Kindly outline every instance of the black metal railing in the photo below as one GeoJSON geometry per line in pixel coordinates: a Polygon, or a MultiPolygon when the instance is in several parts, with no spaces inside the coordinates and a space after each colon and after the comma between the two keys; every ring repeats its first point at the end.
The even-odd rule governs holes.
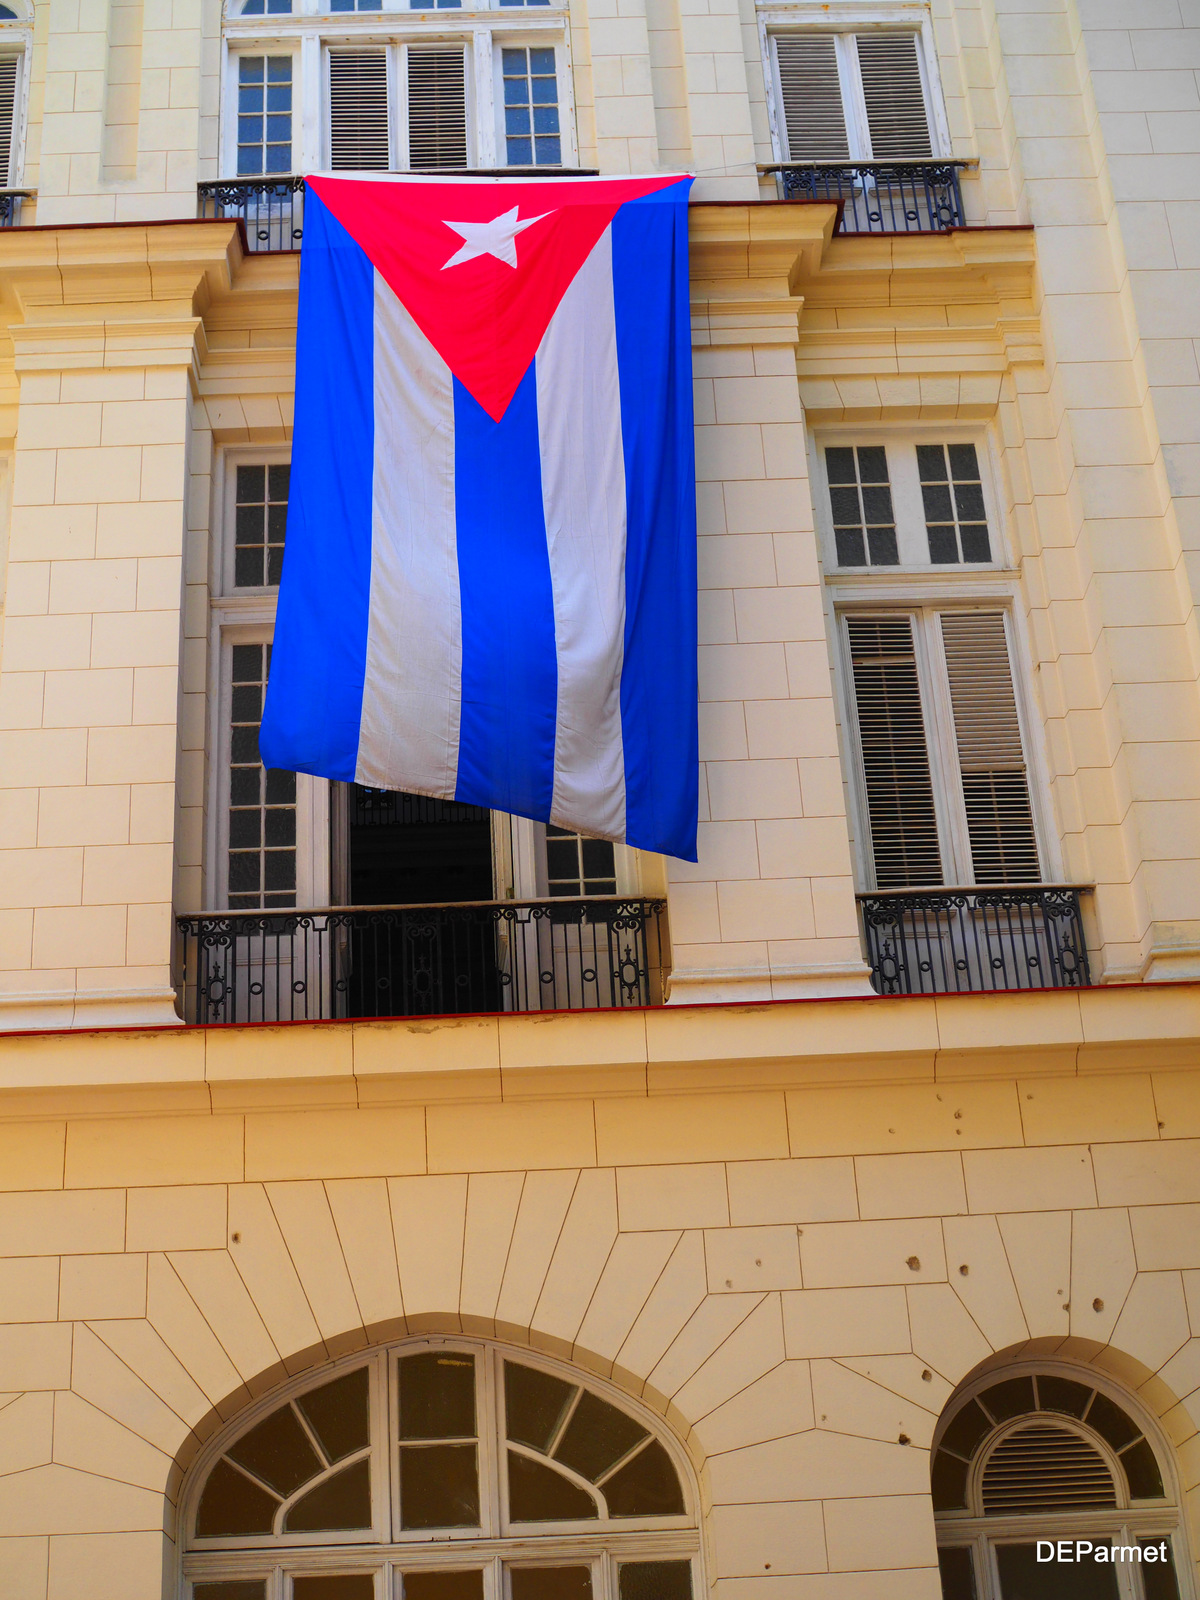
{"type": "Polygon", "coordinates": [[[239,218],[244,222],[248,248],[252,252],[287,251],[300,249],[303,224],[304,178],[285,174],[277,178],[241,179],[198,184],[198,216],[202,219],[239,218]]]}
{"type": "Polygon", "coordinates": [[[642,1007],[663,1002],[663,901],[615,896],[580,899],[218,913],[179,917],[184,1018],[188,1023],[207,1024],[642,1007]]]}
{"type": "Polygon", "coordinates": [[[22,202],[36,199],[36,191],[24,189],[0,189],[0,229],[21,226],[22,202]]]}
{"type": "Polygon", "coordinates": [[[906,162],[791,162],[761,167],[761,172],[775,174],[783,199],[827,201],[842,204],[839,231],[844,234],[938,232],[962,226],[964,221],[960,177],[963,161],[929,159],[906,162]]]}
{"type": "MultiPolygon", "coordinates": [[[[203,219],[239,218],[244,222],[248,247],[251,252],[274,252],[298,250],[302,242],[305,180],[302,176],[282,175],[278,177],[243,178],[198,184],[198,218],[203,219]]],[[[539,177],[596,176],[596,169],[540,168],[454,169],[445,176],[490,176],[525,180],[539,177]]]]}
{"type": "Polygon", "coordinates": [[[1091,983],[1080,905],[1081,888],[1072,886],[1034,885],[891,891],[859,895],[872,986],[882,995],[1001,991],[1085,987],[1091,983]]]}

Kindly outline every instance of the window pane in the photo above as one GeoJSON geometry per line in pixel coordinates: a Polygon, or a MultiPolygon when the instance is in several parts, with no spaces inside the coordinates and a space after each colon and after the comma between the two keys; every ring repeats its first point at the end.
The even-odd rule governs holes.
{"type": "Polygon", "coordinates": [[[523,1522],[589,1520],[598,1517],[598,1508],[592,1496],[549,1466],[513,1451],[508,1451],[508,1468],[510,1515],[514,1521],[523,1522]]]}
{"type": "Polygon", "coordinates": [[[1154,1453],[1148,1441],[1144,1437],[1120,1454],[1120,1458],[1127,1477],[1130,1495],[1134,1499],[1162,1499],[1164,1494],[1161,1474],[1154,1453]]]}
{"type": "Polygon", "coordinates": [[[602,1487],[612,1517],[683,1515],[685,1508],[681,1486],[667,1451],[658,1441],[653,1441],[605,1481],[602,1487]]]}
{"type": "Polygon", "coordinates": [[[973,443],[918,447],[916,452],[932,563],[990,562],[992,558],[977,452],[973,443]]]}
{"type": "Polygon", "coordinates": [[[509,1568],[512,1600],[592,1600],[591,1568],[585,1566],[509,1568]]]}
{"type": "Polygon", "coordinates": [[[374,1600],[375,1588],[373,1575],[360,1573],[351,1575],[296,1576],[293,1581],[293,1600],[374,1600]]]}
{"type": "Polygon", "coordinates": [[[555,51],[551,48],[506,48],[501,51],[507,163],[511,165],[558,165],[561,160],[555,51]],[[531,140],[530,133],[540,136],[531,140]]]}
{"type": "Polygon", "coordinates": [[[1040,1405],[1043,1410],[1058,1412],[1082,1419],[1093,1392],[1089,1386],[1058,1376],[1039,1374],[1037,1378],[1037,1387],[1040,1405]]]}
{"type": "Polygon", "coordinates": [[[238,74],[237,165],[239,174],[246,175],[268,172],[289,172],[291,167],[291,94],[293,59],[291,55],[278,56],[240,56],[238,74]],[[272,86],[270,109],[273,114],[264,125],[264,83],[272,86]]]}
{"type": "Polygon", "coordinates": [[[647,1436],[647,1429],[614,1406],[585,1390],[554,1456],[592,1483],[647,1436]]]}
{"type": "Polygon", "coordinates": [[[199,1583],[193,1587],[193,1600],[265,1600],[266,1585],[264,1580],[236,1580],[225,1582],[199,1583]]]}
{"type": "Polygon", "coordinates": [[[400,1447],[400,1493],[402,1526],[406,1529],[466,1527],[478,1527],[480,1522],[476,1446],[469,1444],[400,1447]]]}
{"type": "Polygon", "coordinates": [[[899,561],[894,514],[885,449],[881,446],[826,448],[825,456],[832,521],[834,525],[838,564],[843,566],[894,565],[899,561]]]}
{"type": "Polygon", "coordinates": [[[1139,1437],[1139,1430],[1126,1413],[1106,1395],[1097,1392],[1086,1417],[1087,1424],[1098,1432],[1114,1449],[1119,1450],[1139,1437]]]}
{"type": "Polygon", "coordinates": [[[475,1436],[475,1387],[474,1356],[457,1352],[428,1352],[399,1360],[400,1402],[400,1438],[405,1440],[471,1438],[475,1436]]]}
{"type": "Polygon", "coordinates": [[[287,1532],[310,1531],[344,1531],[369,1528],[371,1524],[370,1481],[370,1463],[366,1458],[340,1471],[311,1490],[292,1506],[285,1517],[284,1528],[287,1532]]]}
{"type": "Polygon", "coordinates": [[[254,1483],[223,1459],[218,1461],[208,1476],[197,1511],[196,1532],[197,1537],[226,1537],[271,1533],[274,1515],[281,1502],[254,1483]]]}
{"type": "Polygon", "coordinates": [[[935,1456],[931,1472],[931,1488],[933,1508],[937,1511],[965,1509],[968,1463],[946,1450],[939,1450],[935,1456]]]}
{"type": "MultiPolygon", "coordinates": [[[[271,584],[272,579],[267,567],[267,544],[282,546],[285,537],[289,473],[289,467],[238,465],[236,480],[235,529],[235,587],[259,587],[271,584]]],[[[270,124],[281,120],[273,117],[267,119],[270,124]]]]}
{"type": "Polygon", "coordinates": [[[939,1572],[941,1581],[942,1600],[976,1600],[973,1553],[969,1547],[952,1547],[938,1549],[939,1572]]]}
{"type": "Polygon", "coordinates": [[[298,1398],[296,1403],[315,1433],[330,1462],[336,1462],[369,1444],[369,1424],[368,1411],[369,1381],[367,1368],[361,1368],[298,1398]]]}
{"type": "Polygon", "coordinates": [[[563,1414],[576,1391],[575,1387],[547,1373],[511,1362],[505,1362],[506,1437],[544,1452],[548,1450],[563,1414]]]}
{"type": "MultiPolygon", "coordinates": [[[[1119,1591],[1113,1565],[1109,1562],[1098,1563],[1090,1559],[1081,1565],[1053,1562],[1037,1563],[1035,1544],[1000,1545],[996,1551],[1002,1600],[1118,1600],[1119,1591]]],[[[1111,1549],[1110,1540],[1093,1541],[1111,1549]]]]}
{"type": "Polygon", "coordinates": [[[622,1564],[619,1570],[619,1600],[691,1600],[691,1562],[684,1560],[633,1562],[622,1564]]]}
{"type": "Polygon", "coordinates": [[[456,1572],[425,1572],[405,1574],[403,1580],[403,1600],[483,1600],[483,1575],[480,1570],[456,1572]]]}
{"type": "Polygon", "coordinates": [[[1005,1420],[1032,1412],[1036,1409],[1032,1378],[1020,1377],[1001,1382],[982,1392],[979,1398],[987,1412],[997,1421],[1005,1420]]]}
{"type": "Polygon", "coordinates": [[[287,1497],[322,1470],[322,1465],[289,1404],[271,1414],[230,1447],[227,1453],[230,1458],[246,1468],[282,1496],[287,1497]]]}
{"type": "Polygon", "coordinates": [[[1142,1578],[1146,1600],[1179,1600],[1179,1591],[1172,1540],[1161,1537],[1154,1539],[1142,1539],[1138,1541],[1143,1551],[1142,1578]],[[1155,1552],[1157,1560],[1152,1562],[1147,1559],[1150,1550],[1155,1552]]]}

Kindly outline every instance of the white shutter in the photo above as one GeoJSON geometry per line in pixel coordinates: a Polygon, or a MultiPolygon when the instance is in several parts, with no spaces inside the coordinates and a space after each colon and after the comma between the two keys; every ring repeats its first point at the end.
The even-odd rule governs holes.
{"type": "Polygon", "coordinates": [[[1112,1474],[1098,1450],[1087,1440],[1065,1427],[1033,1422],[1006,1436],[992,1451],[984,1469],[981,1486],[984,1515],[1042,1512],[1049,1513],[1089,1508],[1115,1508],[1117,1501],[1112,1474]]]}
{"type": "Polygon", "coordinates": [[[10,187],[12,181],[12,165],[15,141],[15,112],[18,57],[0,58],[0,188],[10,187]]]}
{"type": "Polygon", "coordinates": [[[383,49],[333,52],[329,56],[330,96],[331,166],[333,170],[386,171],[390,165],[387,77],[387,56],[383,49]]]}
{"type": "Polygon", "coordinates": [[[917,53],[917,38],[914,34],[895,32],[874,32],[857,35],[856,44],[873,161],[901,160],[932,156],[932,145],[917,53]]]}
{"type": "Polygon", "coordinates": [[[774,35],[787,160],[846,160],[850,155],[838,70],[835,34],[806,32],[774,35]]]}
{"type": "Polygon", "coordinates": [[[884,889],[942,884],[942,865],[911,617],[849,616],[847,620],[859,737],[863,763],[876,888],[884,889]]]}
{"type": "Polygon", "coordinates": [[[976,883],[1035,883],[1041,874],[1003,612],[942,612],[940,619],[950,691],[966,820],[976,883]]]}
{"type": "Polygon", "coordinates": [[[407,56],[409,168],[414,169],[465,168],[467,163],[465,54],[462,49],[410,49],[407,56]]]}

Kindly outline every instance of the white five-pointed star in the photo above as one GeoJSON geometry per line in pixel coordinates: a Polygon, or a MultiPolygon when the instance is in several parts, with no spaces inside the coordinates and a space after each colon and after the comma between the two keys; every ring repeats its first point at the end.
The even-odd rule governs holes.
{"type": "Polygon", "coordinates": [[[441,271],[488,254],[514,269],[518,266],[515,239],[518,234],[552,213],[548,213],[518,221],[518,206],[514,207],[488,222],[444,222],[446,226],[460,235],[464,242],[454,255],[443,264],[441,271]]]}

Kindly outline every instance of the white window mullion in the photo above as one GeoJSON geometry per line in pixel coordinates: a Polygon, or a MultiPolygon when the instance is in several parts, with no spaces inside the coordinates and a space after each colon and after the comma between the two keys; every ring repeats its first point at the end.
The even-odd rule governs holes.
{"type": "Polygon", "coordinates": [[[320,40],[314,35],[302,36],[300,44],[298,127],[298,151],[294,152],[293,169],[297,173],[322,167],[322,52],[320,40]]]}
{"type": "Polygon", "coordinates": [[[478,165],[483,168],[495,168],[502,164],[498,155],[501,136],[497,121],[502,114],[502,98],[497,92],[500,82],[499,56],[490,29],[476,28],[473,34],[473,52],[474,118],[478,165]]]}
{"type": "Polygon", "coordinates": [[[845,119],[850,158],[859,161],[871,159],[871,147],[856,48],[856,35],[840,32],[835,37],[840,90],[845,119]]]}
{"type": "Polygon", "coordinates": [[[959,774],[953,712],[947,680],[945,656],[938,611],[928,609],[917,613],[914,619],[922,685],[922,695],[934,782],[934,799],[938,817],[945,881],[949,885],[964,885],[972,882],[970,845],[959,774]]]}

